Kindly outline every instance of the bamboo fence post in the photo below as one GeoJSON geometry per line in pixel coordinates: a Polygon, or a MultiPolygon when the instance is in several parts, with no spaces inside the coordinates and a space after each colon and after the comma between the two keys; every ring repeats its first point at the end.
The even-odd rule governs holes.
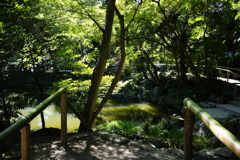
{"type": "Polygon", "coordinates": [[[237,84],[234,84],[234,99],[235,101],[237,94],[236,96],[237,90],[237,84]]]}
{"type": "Polygon", "coordinates": [[[30,126],[28,123],[26,126],[21,129],[21,150],[22,160],[29,160],[30,158],[30,126]]]}
{"type": "Polygon", "coordinates": [[[67,143],[67,96],[66,92],[65,92],[61,94],[61,143],[62,145],[66,145],[67,143]]]}
{"type": "Polygon", "coordinates": [[[227,70],[227,82],[229,82],[229,72],[227,70]]]}
{"type": "Polygon", "coordinates": [[[191,110],[186,107],[184,107],[184,160],[191,160],[192,158],[192,149],[193,133],[194,116],[194,115],[191,111],[191,110]]]}

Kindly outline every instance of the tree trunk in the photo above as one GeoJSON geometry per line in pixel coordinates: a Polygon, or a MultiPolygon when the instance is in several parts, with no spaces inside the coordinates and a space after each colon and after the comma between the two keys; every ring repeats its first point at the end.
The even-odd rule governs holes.
{"type": "Polygon", "coordinates": [[[111,95],[114,89],[121,77],[122,73],[123,66],[125,61],[126,54],[125,49],[125,33],[124,16],[120,14],[120,13],[116,7],[115,6],[115,10],[119,19],[120,23],[120,45],[121,55],[121,59],[118,66],[118,69],[114,78],[108,91],[98,107],[97,108],[95,112],[94,111],[93,116],[91,122],[92,123],[93,123],[95,119],[98,115],[103,107],[103,105],[107,102],[111,95]]]}
{"type": "Polygon", "coordinates": [[[149,72],[151,72],[150,74],[153,78],[156,84],[156,85],[160,86],[161,84],[160,78],[158,74],[158,69],[157,68],[153,63],[151,59],[146,51],[142,51],[148,64],[150,65],[149,70],[149,72]],[[152,68],[153,71],[151,71],[150,67],[151,68],[152,68]]]}
{"type": "MultiPolygon", "coordinates": [[[[33,57],[33,53],[31,51],[30,55],[32,63],[34,74],[35,79],[37,83],[38,89],[39,87],[40,95],[40,101],[42,102],[44,100],[44,96],[43,83],[41,85],[40,80],[37,69],[36,68],[35,61],[33,57]]],[[[41,115],[42,129],[46,128],[45,127],[45,123],[44,116],[43,112],[41,112],[41,115]]]]}
{"type": "MultiPolygon", "coordinates": [[[[97,65],[94,70],[91,82],[91,86],[90,86],[88,94],[87,101],[84,107],[84,112],[83,114],[85,119],[90,126],[92,125],[92,118],[98,96],[98,92],[99,88],[105,69],[108,56],[109,52],[110,40],[111,40],[112,28],[114,16],[115,2],[115,0],[108,0],[107,5],[105,29],[104,28],[103,36],[100,49],[100,53],[97,65]]],[[[81,125],[80,123],[79,131],[86,131],[88,130],[83,124],[81,125]]]]}
{"type": "Polygon", "coordinates": [[[11,125],[10,118],[11,120],[10,112],[9,114],[8,107],[6,101],[6,97],[4,91],[4,90],[1,91],[1,95],[3,102],[3,107],[2,105],[3,109],[2,107],[3,113],[3,115],[6,119],[6,124],[7,122],[6,126],[3,127],[10,126],[11,125]]]}
{"type": "Polygon", "coordinates": [[[184,53],[181,52],[180,55],[179,66],[180,64],[180,76],[181,80],[183,83],[187,82],[187,75],[186,77],[187,69],[185,59],[186,58],[184,54],[184,53]]]}

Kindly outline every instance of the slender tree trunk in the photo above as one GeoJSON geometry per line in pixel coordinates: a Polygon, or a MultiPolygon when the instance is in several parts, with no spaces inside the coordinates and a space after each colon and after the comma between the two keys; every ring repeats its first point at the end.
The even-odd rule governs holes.
{"type": "MultiPolygon", "coordinates": [[[[33,67],[34,75],[35,79],[37,83],[38,89],[39,87],[40,95],[40,100],[43,101],[44,99],[44,92],[43,87],[40,82],[40,80],[37,69],[36,70],[35,62],[33,56],[33,55],[31,52],[30,55],[33,67]]],[[[42,129],[46,128],[45,127],[45,123],[44,116],[43,112],[41,112],[41,115],[42,129]]]]}
{"type": "Polygon", "coordinates": [[[159,87],[161,83],[160,78],[158,74],[158,69],[157,68],[153,63],[151,59],[145,50],[144,52],[143,50],[143,54],[145,55],[146,60],[149,64],[150,65],[149,69],[150,71],[148,72],[152,71],[151,72],[150,74],[154,77],[152,78],[157,82],[155,82],[159,87]],[[153,71],[150,70],[150,66],[151,67],[153,71]]]}
{"type": "Polygon", "coordinates": [[[6,97],[4,91],[3,89],[1,93],[3,93],[1,95],[3,102],[3,109],[2,107],[4,116],[6,118],[6,122],[7,124],[5,125],[10,126],[11,125],[10,118],[11,118],[9,112],[7,108],[8,108],[6,101],[6,97]]]}
{"type": "MultiPolygon", "coordinates": [[[[105,30],[104,28],[103,36],[100,49],[100,53],[97,65],[94,70],[91,82],[91,86],[90,86],[88,94],[87,101],[84,107],[84,117],[87,122],[91,127],[92,123],[92,118],[98,96],[98,92],[101,81],[105,70],[106,64],[108,58],[110,42],[111,38],[113,21],[114,17],[115,1],[116,0],[108,0],[107,4],[106,19],[105,30]]],[[[87,129],[83,124],[81,125],[80,123],[79,131],[87,131],[87,129]]]]}
{"type": "Polygon", "coordinates": [[[185,58],[184,53],[180,53],[180,58],[179,62],[180,68],[180,77],[182,82],[185,83],[187,80],[187,75],[186,77],[187,69],[185,60],[186,56],[185,58]]]}
{"type": "Polygon", "coordinates": [[[118,66],[118,69],[114,78],[108,91],[98,107],[97,106],[97,110],[94,113],[92,118],[91,123],[93,123],[95,119],[98,115],[103,107],[103,105],[107,102],[111,95],[114,89],[121,77],[122,73],[123,66],[125,61],[126,54],[125,49],[125,33],[124,16],[120,14],[120,13],[116,7],[115,6],[115,10],[119,19],[120,23],[120,45],[121,55],[121,59],[118,66]]]}

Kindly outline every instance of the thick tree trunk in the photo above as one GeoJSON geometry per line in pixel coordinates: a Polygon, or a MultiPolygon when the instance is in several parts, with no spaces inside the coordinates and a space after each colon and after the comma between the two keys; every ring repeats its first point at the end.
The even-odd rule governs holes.
{"type": "MultiPolygon", "coordinates": [[[[88,94],[87,101],[84,107],[84,117],[87,122],[91,127],[92,124],[92,115],[95,108],[96,103],[98,96],[98,92],[99,88],[105,69],[108,56],[109,52],[110,40],[111,40],[112,28],[114,16],[115,2],[115,0],[108,0],[107,4],[106,19],[105,30],[104,28],[103,36],[101,44],[100,53],[97,65],[94,70],[91,82],[91,85],[88,94]]],[[[79,126],[79,131],[87,131],[87,129],[83,124],[79,126]]]]}

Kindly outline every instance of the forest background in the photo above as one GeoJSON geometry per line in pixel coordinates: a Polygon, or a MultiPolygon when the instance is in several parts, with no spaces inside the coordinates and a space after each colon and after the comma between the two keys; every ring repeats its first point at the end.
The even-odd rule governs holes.
{"type": "MultiPolygon", "coordinates": [[[[64,86],[68,88],[69,98],[76,108],[83,114],[86,121],[91,125],[99,114],[102,108],[112,94],[119,94],[125,97],[136,97],[140,99],[157,103],[161,101],[164,106],[181,108],[182,101],[185,97],[189,97],[197,101],[209,99],[210,96],[221,97],[224,89],[222,84],[215,80],[219,74],[217,67],[222,66],[239,68],[240,56],[240,11],[240,2],[236,0],[145,0],[110,0],[106,1],[90,0],[86,1],[82,0],[2,0],[0,4],[1,8],[0,13],[0,42],[1,46],[0,53],[0,114],[1,130],[10,125],[19,115],[18,109],[22,108],[27,104],[43,101],[54,89],[64,86]]],[[[89,130],[84,126],[80,126],[78,130],[89,130]]]]}

